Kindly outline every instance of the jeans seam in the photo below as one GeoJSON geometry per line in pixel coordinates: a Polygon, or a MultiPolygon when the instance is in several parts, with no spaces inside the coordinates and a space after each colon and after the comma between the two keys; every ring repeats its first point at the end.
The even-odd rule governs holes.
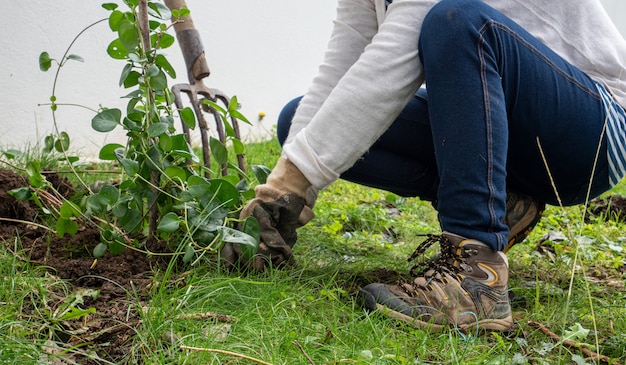
{"type": "MultiPolygon", "coordinates": [[[[480,35],[479,41],[483,39],[484,34],[491,28],[495,28],[503,31],[536,55],[539,58],[543,61],[551,68],[561,76],[584,92],[588,94],[597,100],[602,100],[597,90],[593,90],[588,87],[569,75],[548,58],[538,49],[519,35],[509,27],[501,23],[494,20],[489,20],[477,31],[480,35]]],[[[478,45],[480,48],[481,44],[478,45]]]]}
{"type": "MultiPolygon", "coordinates": [[[[478,41],[477,48],[480,64],[480,75],[483,88],[483,100],[485,111],[485,120],[487,144],[487,184],[489,191],[488,208],[491,219],[490,226],[490,231],[493,232],[498,223],[494,205],[495,199],[495,187],[493,181],[493,168],[494,164],[493,149],[493,128],[491,114],[491,106],[489,90],[489,86],[486,75],[487,75],[487,63],[484,56],[485,52],[483,46],[483,33],[479,31],[480,37],[478,41]]],[[[500,235],[496,235],[499,248],[504,246],[502,241],[500,235]]]]}

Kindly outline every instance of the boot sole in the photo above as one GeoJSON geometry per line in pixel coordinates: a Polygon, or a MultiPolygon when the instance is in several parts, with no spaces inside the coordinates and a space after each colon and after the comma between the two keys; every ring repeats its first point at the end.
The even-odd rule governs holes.
{"type": "Polygon", "coordinates": [[[394,319],[402,321],[415,328],[429,331],[430,332],[441,332],[450,328],[457,328],[462,332],[485,331],[489,332],[493,331],[502,332],[509,332],[513,330],[513,319],[511,315],[501,319],[485,319],[472,323],[453,326],[437,324],[430,322],[425,322],[393,310],[381,304],[376,303],[376,308],[382,313],[394,319]]]}

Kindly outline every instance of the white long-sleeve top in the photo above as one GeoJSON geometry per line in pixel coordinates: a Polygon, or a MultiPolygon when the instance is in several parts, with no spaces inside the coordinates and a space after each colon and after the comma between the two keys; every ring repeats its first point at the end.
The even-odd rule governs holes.
{"type": "MultiPolygon", "coordinates": [[[[386,0],[338,0],[337,14],[328,47],[318,73],[301,101],[294,117],[283,155],[293,162],[316,188],[324,188],[338,178],[340,174],[352,166],[387,129],[422,84],[424,80],[423,68],[419,60],[417,47],[423,18],[438,0],[395,0],[387,7],[386,0]]],[[[626,43],[598,0],[484,0],[490,5],[511,18],[565,59],[605,86],[619,104],[626,107],[626,43]]]]}

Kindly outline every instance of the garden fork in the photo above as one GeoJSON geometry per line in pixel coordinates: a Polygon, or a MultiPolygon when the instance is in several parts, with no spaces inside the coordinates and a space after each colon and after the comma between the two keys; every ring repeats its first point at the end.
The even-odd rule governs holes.
{"type": "MultiPolygon", "coordinates": [[[[221,90],[206,87],[203,81],[210,74],[199,32],[195,27],[191,15],[178,19],[173,19],[174,27],[187,69],[189,84],[177,84],[172,87],[175,104],[179,111],[183,109],[183,101],[180,93],[187,94],[198,122],[202,142],[204,166],[207,168],[206,177],[210,179],[210,157],[209,128],[203,113],[205,111],[213,115],[219,140],[225,145],[226,139],[224,124],[219,113],[213,108],[203,103],[204,100],[209,100],[215,103],[222,102],[227,108],[231,100],[221,90]]],[[[186,6],[185,0],[164,0],[169,9],[179,9],[186,6]]],[[[230,121],[235,133],[235,138],[240,139],[240,132],[237,119],[231,116],[230,121]]],[[[191,132],[187,124],[181,123],[188,142],[191,143],[191,132]]],[[[237,154],[238,167],[243,172],[245,171],[243,154],[237,154]]],[[[222,175],[227,175],[227,163],[221,166],[222,175]]]]}

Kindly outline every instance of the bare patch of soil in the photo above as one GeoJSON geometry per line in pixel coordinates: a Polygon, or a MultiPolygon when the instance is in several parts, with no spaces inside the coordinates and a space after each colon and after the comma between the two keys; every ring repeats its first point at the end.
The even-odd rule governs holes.
{"type": "Polygon", "coordinates": [[[612,220],[622,222],[626,222],[626,197],[615,195],[604,198],[597,198],[591,201],[589,205],[588,211],[591,216],[600,217],[606,220],[612,220]]]}
{"type": "MultiPolygon", "coordinates": [[[[42,228],[20,222],[35,222],[40,209],[31,202],[22,202],[9,195],[8,191],[28,185],[27,179],[9,170],[0,170],[0,241],[4,242],[7,249],[13,251],[17,237],[19,236],[19,249],[15,254],[23,260],[46,267],[51,274],[70,283],[73,292],[99,292],[95,299],[90,296],[83,296],[84,304],[80,305],[81,309],[95,308],[97,312],[84,319],[64,322],[62,327],[55,335],[57,342],[64,343],[67,347],[87,345],[102,358],[115,363],[123,362],[124,356],[128,353],[135,327],[140,321],[135,305],[127,296],[129,292],[135,292],[145,296],[153,280],[154,265],[164,264],[153,257],[147,257],[144,253],[128,249],[117,255],[108,254],[95,261],[90,252],[100,240],[100,232],[94,227],[81,227],[78,233],[72,236],[59,237],[42,228]]],[[[74,190],[68,180],[53,174],[47,174],[46,178],[53,184],[58,191],[68,195],[73,194],[74,190]]],[[[166,248],[163,243],[149,243],[146,248],[152,252],[164,252],[166,248]]],[[[82,364],[98,364],[97,360],[73,359],[82,364]]]]}

